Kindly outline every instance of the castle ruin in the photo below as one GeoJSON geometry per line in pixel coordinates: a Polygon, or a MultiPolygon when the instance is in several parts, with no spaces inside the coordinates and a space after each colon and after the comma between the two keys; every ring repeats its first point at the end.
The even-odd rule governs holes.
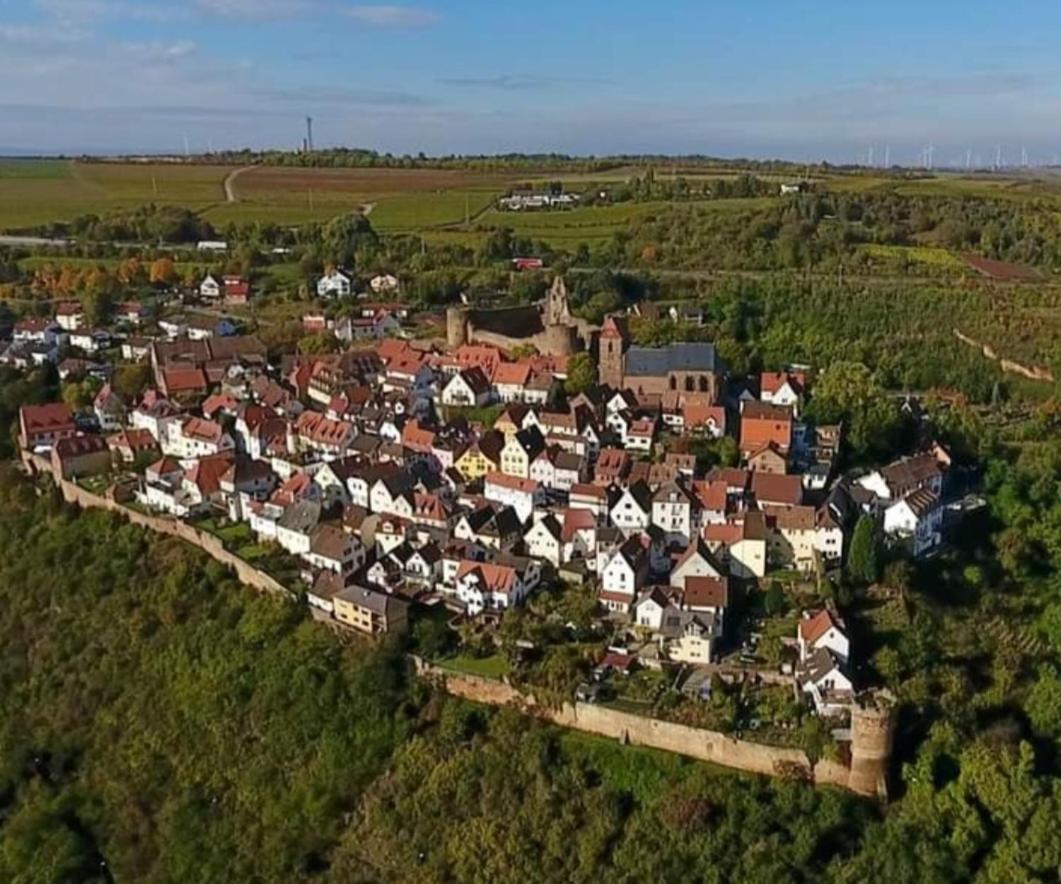
{"type": "Polygon", "coordinates": [[[474,308],[466,306],[450,306],[446,312],[447,343],[451,350],[470,343],[489,344],[505,350],[530,345],[543,355],[569,356],[580,350],[589,349],[598,328],[572,315],[563,278],[557,275],[544,302],[527,306],[492,308],[474,308]]]}

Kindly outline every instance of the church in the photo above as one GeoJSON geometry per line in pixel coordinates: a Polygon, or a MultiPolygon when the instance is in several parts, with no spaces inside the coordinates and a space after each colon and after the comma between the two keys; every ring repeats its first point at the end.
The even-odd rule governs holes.
{"type": "Polygon", "coordinates": [[[673,343],[663,347],[632,346],[624,317],[611,315],[605,318],[599,338],[599,381],[615,389],[628,389],[640,398],[662,397],[669,392],[678,392],[707,394],[712,402],[718,401],[726,369],[718,356],[714,344],[698,342],[673,343]]]}

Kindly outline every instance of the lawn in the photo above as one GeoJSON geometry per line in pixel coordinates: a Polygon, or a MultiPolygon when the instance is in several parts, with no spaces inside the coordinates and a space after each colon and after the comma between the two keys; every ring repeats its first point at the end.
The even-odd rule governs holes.
{"type": "Polygon", "coordinates": [[[510,670],[509,662],[500,653],[489,657],[478,658],[465,655],[461,655],[437,661],[441,667],[488,678],[499,679],[508,674],[510,670]]]}

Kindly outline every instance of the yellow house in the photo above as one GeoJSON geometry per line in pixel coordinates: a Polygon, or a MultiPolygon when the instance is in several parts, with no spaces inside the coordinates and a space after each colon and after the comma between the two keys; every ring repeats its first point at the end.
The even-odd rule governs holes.
{"type": "Polygon", "coordinates": [[[476,442],[469,446],[454,464],[461,474],[470,482],[498,469],[501,462],[501,454],[504,443],[504,437],[494,429],[486,433],[476,442]]]}
{"type": "Polygon", "coordinates": [[[407,627],[407,603],[389,594],[365,587],[354,585],[346,588],[333,597],[333,612],[336,619],[341,623],[369,635],[378,635],[405,631],[407,627]]]}

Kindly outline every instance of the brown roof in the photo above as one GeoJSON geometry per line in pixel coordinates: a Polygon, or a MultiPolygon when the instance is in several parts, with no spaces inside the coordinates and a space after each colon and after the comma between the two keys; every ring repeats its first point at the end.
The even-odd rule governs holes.
{"type": "Polygon", "coordinates": [[[54,447],[54,452],[60,460],[108,450],[107,441],[101,436],[74,436],[58,440],[54,447]]]}
{"type": "Polygon", "coordinates": [[[801,478],[797,476],[783,475],[754,472],[751,478],[751,490],[760,506],[768,504],[787,504],[796,505],[801,502],[803,492],[801,478]]]}
{"type": "Polygon", "coordinates": [[[337,561],[342,560],[348,540],[348,536],[341,528],[331,525],[319,525],[311,535],[310,548],[311,552],[322,557],[337,561]]]}
{"type": "Polygon", "coordinates": [[[805,642],[812,644],[831,628],[835,627],[842,631],[843,627],[842,621],[838,623],[828,609],[823,608],[811,616],[802,618],[799,623],[799,633],[805,642]]]}
{"type": "Polygon", "coordinates": [[[710,608],[724,608],[728,603],[728,580],[724,578],[718,578],[707,576],[693,576],[686,578],[682,606],[692,610],[710,608]]]}
{"type": "Polygon", "coordinates": [[[20,410],[22,425],[27,433],[44,432],[60,429],[71,428],[74,424],[72,410],[64,403],[58,402],[35,405],[23,405],[20,410]]]}

